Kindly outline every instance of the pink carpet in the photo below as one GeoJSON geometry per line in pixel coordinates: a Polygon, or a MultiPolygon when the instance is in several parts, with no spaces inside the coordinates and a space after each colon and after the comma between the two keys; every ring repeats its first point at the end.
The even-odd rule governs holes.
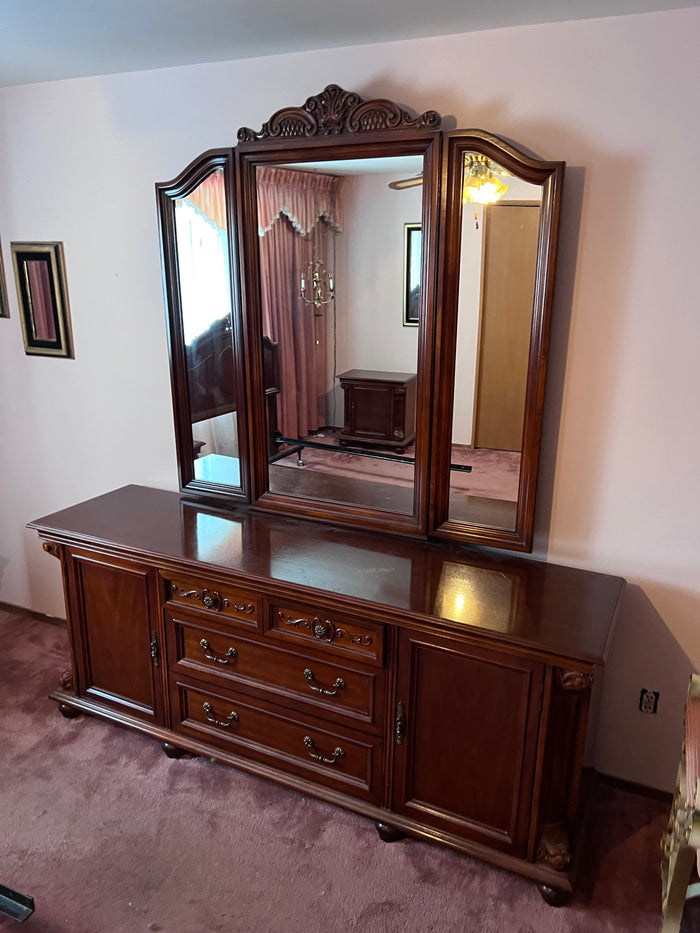
{"type": "MultiPolygon", "coordinates": [[[[472,466],[472,472],[451,471],[450,481],[452,490],[468,495],[510,501],[517,501],[520,464],[520,453],[516,452],[453,446],[452,463],[472,466]]],[[[305,447],[302,453],[304,467],[298,468],[296,454],[276,462],[281,465],[311,471],[327,473],[352,479],[361,479],[394,484],[409,487],[413,485],[413,465],[356,455],[339,448],[338,452],[305,447]]],[[[406,456],[414,456],[414,447],[406,449],[406,456]]]]}
{"type": "MultiPolygon", "coordinates": [[[[584,856],[580,890],[569,908],[547,907],[531,882],[439,847],[416,841],[382,844],[372,822],[201,758],[169,761],[156,741],[89,717],[66,721],[46,697],[69,662],[65,629],[24,614],[0,610],[0,691],[3,713],[0,729],[0,882],[36,899],[36,911],[21,927],[23,933],[356,933],[603,933],[657,933],[659,921],[658,843],[667,818],[665,804],[600,783],[594,788],[594,824],[584,856]]],[[[1,933],[21,929],[13,920],[0,918],[1,933]]]]}

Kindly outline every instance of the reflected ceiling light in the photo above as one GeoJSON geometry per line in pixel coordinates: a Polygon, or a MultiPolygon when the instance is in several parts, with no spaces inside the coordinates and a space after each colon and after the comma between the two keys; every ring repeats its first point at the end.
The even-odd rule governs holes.
{"type": "Polygon", "coordinates": [[[419,173],[417,176],[396,180],[388,183],[388,188],[395,190],[401,190],[407,188],[413,187],[418,185],[422,185],[423,181],[422,173],[419,173]]]}
{"type": "Polygon", "coordinates": [[[463,193],[463,203],[475,203],[475,221],[476,229],[479,229],[477,206],[495,203],[507,192],[508,186],[501,181],[494,172],[494,165],[485,155],[470,153],[465,155],[463,193]]]}

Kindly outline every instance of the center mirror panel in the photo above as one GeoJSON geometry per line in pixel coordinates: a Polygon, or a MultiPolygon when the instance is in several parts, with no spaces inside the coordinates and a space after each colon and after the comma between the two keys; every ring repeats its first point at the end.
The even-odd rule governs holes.
{"type": "Polygon", "coordinates": [[[289,511],[393,526],[400,530],[418,527],[425,473],[427,404],[421,412],[421,393],[429,382],[424,323],[432,314],[433,263],[427,259],[435,240],[429,217],[434,185],[422,183],[430,175],[422,152],[324,159],[319,151],[311,157],[249,164],[251,187],[248,209],[255,208],[256,262],[248,304],[258,309],[253,324],[260,344],[262,384],[256,388],[264,403],[265,473],[261,504],[289,511]]]}

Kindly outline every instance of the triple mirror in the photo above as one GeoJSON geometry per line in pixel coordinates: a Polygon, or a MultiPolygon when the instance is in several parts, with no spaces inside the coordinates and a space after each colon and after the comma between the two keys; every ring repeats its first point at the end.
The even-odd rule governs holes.
{"type": "Polygon", "coordinates": [[[352,526],[472,541],[519,550],[530,549],[556,240],[563,163],[536,160],[482,131],[442,132],[436,112],[414,116],[387,100],[367,100],[332,85],[300,107],[280,109],[259,131],[240,129],[236,148],[208,151],[171,182],[157,185],[180,481],[186,494],[251,503],[257,508],[352,526]]]}

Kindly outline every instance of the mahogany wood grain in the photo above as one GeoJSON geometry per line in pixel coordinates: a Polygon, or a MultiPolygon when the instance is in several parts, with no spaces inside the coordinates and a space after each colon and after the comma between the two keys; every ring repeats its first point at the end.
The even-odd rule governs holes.
{"type": "Polygon", "coordinates": [[[333,664],[307,653],[278,648],[265,641],[253,641],[234,631],[226,632],[202,622],[200,617],[179,613],[166,613],[166,634],[169,644],[170,669],[177,675],[230,683],[238,690],[260,692],[276,702],[296,706],[301,703],[310,713],[335,716],[344,719],[357,728],[368,728],[374,731],[383,730],[384,687],[385,677],[381,670],[333,664]]]}
{"type": "Polygon", "coordinates": [[[313,592],[328,611],[360,603],[373,609],[373,617],[419,627],[421,619],[430,619],[432,627],[534,650],[556,663],[570,659],[589,666],[604,663],[615,611],[625,583],[621,578],[519,557],[506,557],[456,545],[399,538],[264,514],[251,509],[217,509],[190,502],[177,493],[137,486],[127,486],[31,522],[30,526],[55,541],[78,541],[132,557],[137,555],[157,565],[184,569],[194,563],[210,575],[215,567],[219,580],[245,586],[254,581],[267,591],[292,593],[307,600],[313,592]],[[490,584],[496,574],[509,585],[496,592],[490,584]]]}

